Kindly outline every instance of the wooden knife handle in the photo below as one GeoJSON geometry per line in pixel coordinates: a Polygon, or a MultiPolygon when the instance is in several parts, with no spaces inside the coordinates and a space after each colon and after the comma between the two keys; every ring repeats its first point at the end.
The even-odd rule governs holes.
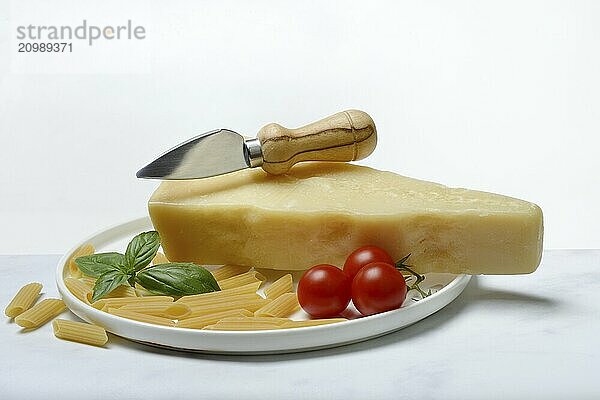
{"type": "Polygon", "coordinates": [[[276,123],[272,123],[265,126],[260,130],[257,136],[261,144],[263,159],[262,168],[267,172],[273,174],[284,174],[295,164],[302,161],[328,161],[345,162],[363,159],[372,153],[376,146],[377,140],[375,123],[367,113],[356,110],[347,110],[330,116],[318,121],[297,129],[288,129],[276,123]]]}

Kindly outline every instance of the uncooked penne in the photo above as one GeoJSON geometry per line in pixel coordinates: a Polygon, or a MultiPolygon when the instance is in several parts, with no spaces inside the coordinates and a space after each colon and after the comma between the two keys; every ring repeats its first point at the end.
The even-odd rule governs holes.
{"type": "Polygon", "coordinates": [[[69,272],[71,277],[78,278],[82,276],[82,273],[79,268],[75,262],[76,258],[88,255],[94,254],[95,250],[94,246],[88,243],[82,245],[73,252],[67,263],[68,264],[69,272]]]}
{"type": "Polygon", "coordinates": [[[157,316],[172,319],[178,319],[191,314],[191,310],[188,305],[181,303],[130,303],[118,308],[121,310],[132,311],[144,314],[157,316]]]}
{"type": "Polygon", "coordinates": [[[317,326],[336,323],[343,322],[347,321],[347,319],[341,318],[332,318],[330,319],[317,319],[313,320],[293,321],[289,321],[284,323],[281,327],[286,329],[293,328],[309,327],[313,326],[317,326]]]}
{"type": "Polygon", "coordinates": [[[235,321],[231,322],[225,321],[221,321],[215,324],[206,326],[203,330],[213,330],[236,331],[265,330],[280,329],[280,326],[274,324],[262,322],[246,321],[235,321]]]}
{"type": "Polygon", "coordinates": [[[106,308],[118,308],[127,304],[132,304],[143,303],[147,304],[156,303],[172,303],[174,299],[169,296],[148,296],[144,297],[127,297],[115,298],[101,299],[91,304],[93,307],[101,310],[106,311],[106,308]]]}
{"type": "Polygon", "coordinates": [[[233,310],[229,310],[211,314],[199,316],[191,318],[180,320],[176,323],[176,327],[184,328],[201,329],[209,325],[214,324],[223,319],[229,317],[248,317],[254,315],[250,311],[242,309],[237,309],[233,310]]]}
{"type": "Polygon", "coordinates": [[[191,309],[188,305],[182,304],[174,303],[171,304],[165,309],[164,314],[165,317],[173,319],[178,319],[183,318],[191,314],[191,309]]]}
{"type": "Polygon", "coordinates": [[[282,326],[287,323],[293,321],[287,318],[269,317],[244,316],[241,317],[226,317],[219,321],[219,323],[224,322],[234,322],[249,323],[247,324],[254,323],[262,323],[269,324],[277,326],[282,326]]]}
{"type": "Polygon", "coordinates": [[[5,315],[11,318],[17,317],[19,315],[29,309],[39,296],[42,288],[42,284],[38,283],[29,283],[21,288],[16,294],[8,305],[5,310],[5,315]]]}
{"type": "Polygon", "coordinates": [[[275,299],[265,305],[259,309],[255,311],[255,316],[278,317],[285,317],[289,316],[297,310],[299,309],[300,305],[299,305],[296,293],[284,293],[275,299]]]}
{"type": "Polygon", "coordinates": [[[291,274],[286,274],[274,282],[268,287],[264,291],[266,298],[270,299],[274,299],[285,293],[292,292],[293,290],[293,280],[291,274]]]}
{"type": "Polygon", "coordinates": [[[169,261],[163,253],[159,252],[158,251],[152,260],[151,264],[154,265],[158,264],[169,263],[169,261]]]}
{"type": "Polygon", "coordinates": [[[219,287],[223,290],[229,289],[241,286],[252,283],[259,282],[264,282],[266,279],[266,277],[260,273],[256,271],[249,271],[245,273],[238,275],[222,280],[218,281],[219,287]]]}
{"type": "Polygon", "coordinates": [[[98,346],[103,346],[108,340],[106,332],[103,328],[95,325],[61,319],[55,319],[53,322],[53,327],[54,335],[58,338],[71,341],[98,346]]]}
{"type": "Polygon", "coordinates": [[[195,304],[201,304],[206,302],[206,299],[213,298],[225,298],[232,297],[237,295],[250,294],[256,294],[257,291],[262,283],[261,281],[257,281],[245,285],[229,289],[213,292],[195,295],[183,296],[175,302],[181,303],[185,303],[190,305],[195,304]]]}
{"type": "Polygon", "coordinates": [[[234,276],[243,274],[249,271],[250,267],[245,266],[233,265],[224,265],[223,267],[216,269],[218,270],[211,271],[214,277],[217,281],[226,279],[230,278],[234,276]]]}
{"type": "Polygon", "coordinates": [[[88,286],[89,286],[92,290],[95,285],[96,281],[96,278],[84,275],[80,278],[79,279],[88,286]]]}
{"type": "Polygon", "coordinates": [[[92,288],[82,281],[78,279],[70,277],[64,279],[65,284],[71,293],[80,300],[88,304],[91,304],[92,294],[92,288]]]}
{"type": "Polygon", "coordinates": [[[197,299],[192,302],[181,302],[177,301],[176,303],[181,304],[185,304],[193,308],[195,308],[212,305],[228,303],[229,302],[237,302],[250,301],[258,299],[262,299],[262,297],[256,293],[249,294],[239,294],[228,296],[215,296],[197,299]]]}
{"type": "Polygon", "coordinates": [[[140,285],[136,283],[135,286],[135,290],[136,294],[138,297],[142,297],[155,296],[153,293],[147,290],[140,285]]]}
{"type": "MultiPolygon", "coordinates": [[[[128,285],[121,285],[116,288],[104,296],[103,299],[110,298],[133,297],[137,297],[136,289],[128,285]]],[[[95,285],[96,279],[91,277],[84,276],[81,278],[79,278],[80,283],[86,285],[90,289],[90,293],[93,293],[93,289],[95,285]]],[[[91,302],[91,295],[89,300],[91,302]]],[[[65,281],[66,282],[68,278],[66,278],[65,281]]]]}
{"type": "Polygon", "coordinates": [[[137,297],[137,295],[136,290],[132,287],[128,285],[121,285],[113,290],[103,297],[104,299],[113,298],[133,297],[137,297]]]}
{"type": "Polygon", "coordinates": [[[151,315],[144,314],[132,311],[124,310],[116,308],[108,308],[107,311],[110,314],[121,317],[147,323],[168,326],[174,326],[174,321],[170,319],[151,315]]]}
{"type": "Polygon", "coordinates": [[[64,311],[66,307],[63,301],[59,299],[45,299],[15,318],[15,322],[20,326],[26,328],[37,328],[51,319],[57,316],[64,311]]]}
{"type": "Polygon", "coordinates": [[[203,328],[209,330],[238,330],[242,331],[251,330],[280,329],[284,323],[291,320],[278,318],[260,317],[255,318],[253,317],[229,317],[223,319],[212,325],[203,328]]]}
{"type": "Polygon", "coordinates": [[[271,301],[260,297],[257,299],[231,302],[229,301],[220,303],[197,306],[190,306],[191,310],[191,314],[182,319],[197,317],[198,316],[212,314],[225,311],[239,309],[244,309],[253,312],[263,307],[271,301]]]}

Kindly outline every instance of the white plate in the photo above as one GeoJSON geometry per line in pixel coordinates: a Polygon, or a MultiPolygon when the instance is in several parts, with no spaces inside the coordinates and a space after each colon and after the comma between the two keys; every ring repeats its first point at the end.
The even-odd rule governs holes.
{"type": "MultiPolygon", "coordinates": [[[[71,311],[84,320],[103,327],[113,334],[138,342],[181,350],[212,353],[247,354],[272,353],[287,353],[333,347],[362,341],[389,333],[406,327],[436,312],[451,302],[464,290],[470,279],[470,275],[428,274],[423,287],[436,287],[440,288],[436,293],[420,301],[412,301],[410,292],[404,305],[399,309],[371,316],[329,325],[281,330],[261,331],[209,331],[168,327],[139,322],[111,315],[96,309],[76,298],[65,286],[64,279],[68,273],[66,262],[75,249],[84,243],[92,243],[99,252],[110,251],[124,251],[127,243],[132,237],[141,232],[153,229],[150,219],[146,217],[138,219],[106,229],[82,241],[61,258],[58,264],[56,278],[59,291],[65,303],[71,311]]],[[[295,319],[306,319],[307,315],[301,311],[291,317],[295,319]]]]}

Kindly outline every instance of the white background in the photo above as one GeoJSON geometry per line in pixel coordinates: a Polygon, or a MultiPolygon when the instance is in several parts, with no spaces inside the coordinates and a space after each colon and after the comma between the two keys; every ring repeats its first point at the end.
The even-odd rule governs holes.
{"type": "Polygon", "coordinates": [[[89,1],[0,1],[0,224],[0,253],[61,253],[83,237],[103,227],[147,213],[145,204],[157,182],[136,180],[135,171],[160,152],[197,133],[225,126],[251,136],[264,124],[275,121],[291,128],[346,108],[366,109],[378,124],[379,148],[364,164],[446,184],[497,192],[537,202],[545,212],[546,248],[600,248],[599,140],[600,124],[600,2],[588,1],[321,2],[89,1]],[[146,28],[146,40],[97,41],[93,46],[76,40],[71,54],[17,54],[16,26],[21,25],[80,25],[83,19],[96,26],[125,24],[128,19],[146,28]]]}

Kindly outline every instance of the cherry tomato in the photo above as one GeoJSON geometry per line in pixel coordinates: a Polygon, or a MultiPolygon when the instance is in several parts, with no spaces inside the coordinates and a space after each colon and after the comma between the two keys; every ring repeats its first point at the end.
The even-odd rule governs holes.
{"type": "Polygon", "coordinates": [[[383,312],[399,308],[406,298],[407,288],[405,280],[401,273],[393,266],[389,264],[380,262],[376,262],[367,265],[358,272],[353,280],[351,289],[353,302],[356,308],[365,316],[383,312]]]}
{"type": "Polygon", "coordinates": [[[349,303],[351,296],[351,279],[340,269],[332,265],[322,264],[313,267],[305,272],[299,282],[297,292],[299,303],[306,312],[312,316],[319,318],[323,318],[335,316],[344,311],[349,303]]]}
{"type": "Polygon", "coordinates": [[[375,262],[382,262],[394,265],[394,261],[386,251],[376,246],[363,246],[352,252],[345,262],[343,269],[346,274],[353,279],[360,269],[366,265],[375,262]]]}

